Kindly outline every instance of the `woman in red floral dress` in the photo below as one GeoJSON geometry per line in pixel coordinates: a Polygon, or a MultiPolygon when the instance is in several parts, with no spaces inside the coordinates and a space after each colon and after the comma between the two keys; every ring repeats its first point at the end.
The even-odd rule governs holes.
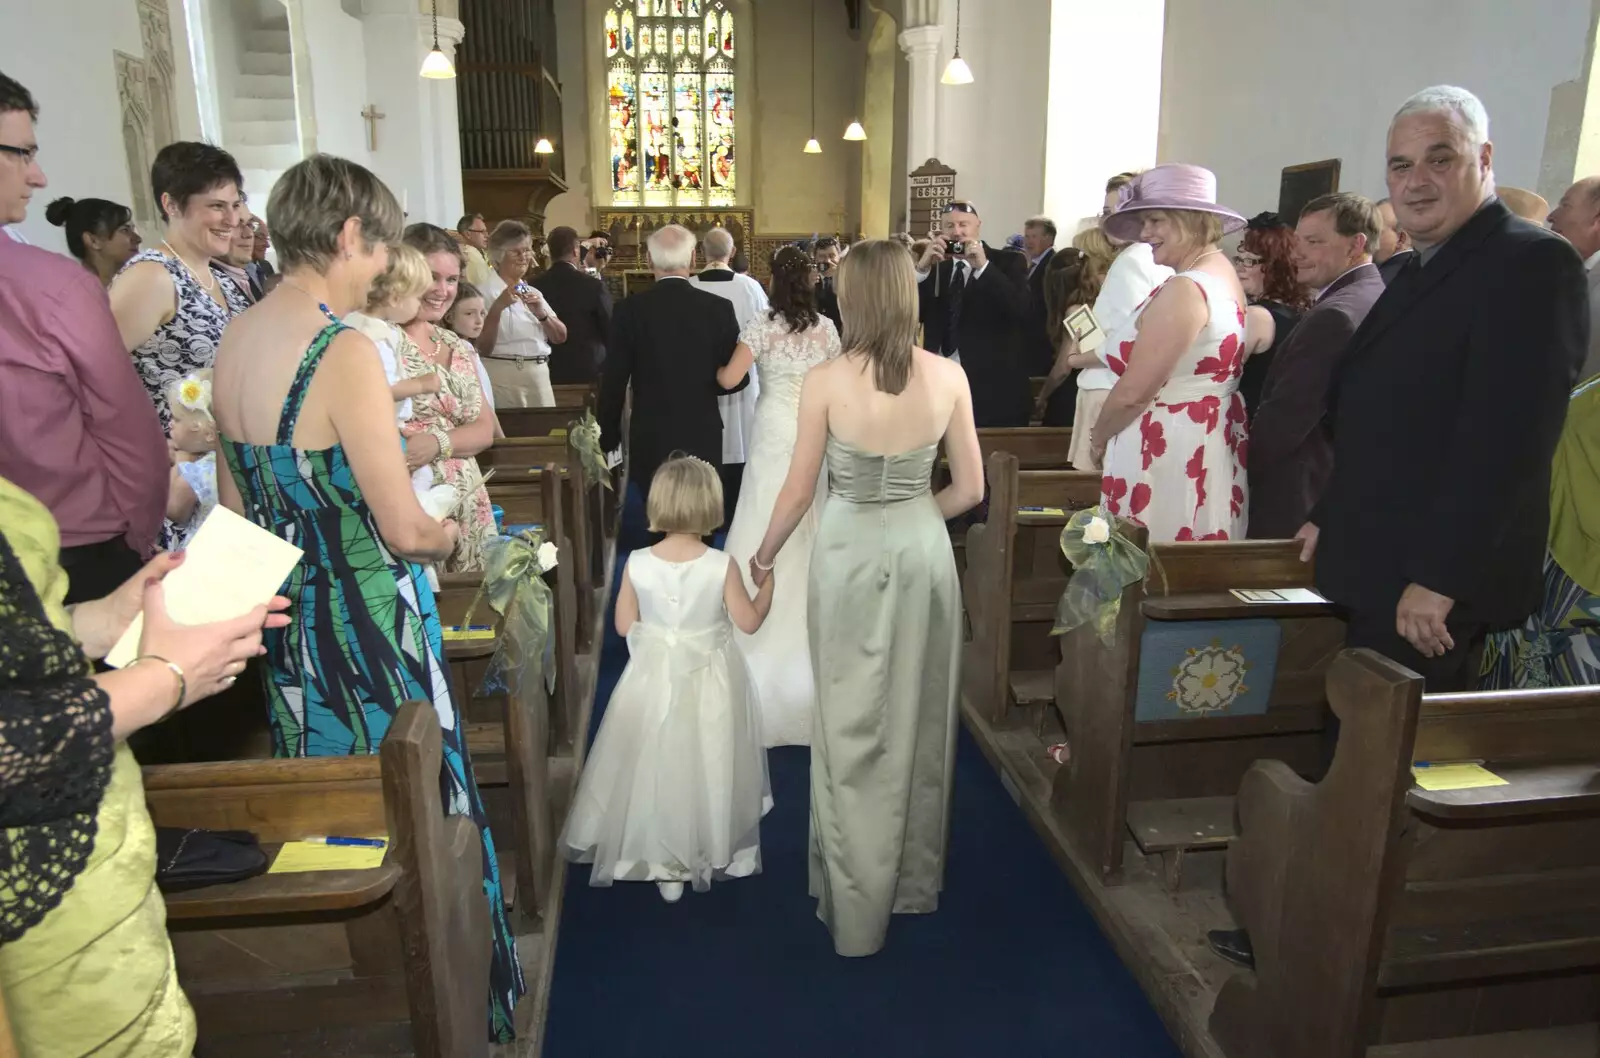
{"type": "Polygon", "coordinates": [[[1247,416],[1238,388],[1243,364],[1245,297],[1232,266],[1218,246],[1221,237],[1246,225],[1243,217],[1216,204],[1214,174],[1194,165],[1162,165],[1147,171],[1125,190],[1122,204],[1103,226],[1113,237],[1150,243],[1156,262],[1177,271],[1109,340],[1103,355],[1118,378],[1092,428],[1092,442],[1103,467],[1102,502],[1107,511],[1147,526],[1151,542],[1244,538],[1247,514],[1247,416]]]}

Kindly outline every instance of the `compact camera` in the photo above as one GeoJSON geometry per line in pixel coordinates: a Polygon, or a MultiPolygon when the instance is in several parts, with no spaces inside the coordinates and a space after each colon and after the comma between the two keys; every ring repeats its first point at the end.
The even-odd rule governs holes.
{"type": "Polygon", "coordinates": [[[967,251],[967,244],[963,241],[958,241],[948,244],[948,255],[955,257],[960,257],[965,255],[967,251]]]}

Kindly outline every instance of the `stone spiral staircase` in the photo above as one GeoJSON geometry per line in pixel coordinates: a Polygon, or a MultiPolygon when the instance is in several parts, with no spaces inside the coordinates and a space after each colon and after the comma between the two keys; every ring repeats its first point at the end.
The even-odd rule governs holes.
{"type": "Polygon", "coordinates": [[[271,188],[281,173],[301,159],[288,22],[285,17],[259,24],[240,33],[243,50],[233,98],[225,101],[226,142],[241,168],[253,213],[264,215],[271,188]]]}

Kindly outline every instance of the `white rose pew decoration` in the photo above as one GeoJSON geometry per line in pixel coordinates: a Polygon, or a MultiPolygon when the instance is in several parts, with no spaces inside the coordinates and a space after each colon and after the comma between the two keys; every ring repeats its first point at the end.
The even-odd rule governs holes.
{"type": "Polygon", "coordinates": [[[500,642],[485,672],[479,694],[509,693],[515,697],[529,680],[543,679],[547,693],[554,689],[556,674],[553,634],[554,594],[543,576],[558,565],[558,549],[556,543],[544,540],[541,528],[532,528],[509,537],[491,541],[486,548],[483,582],[462,624],[469,628],[478,603],[485,598],[502,619],[497,632],[500,642]]]}
{"type": "Polygon", "coordinates": [[[1102,642],[1108,646],[1113,644],[1123,588],[1144,578],[1150,564],[1149,556],[1116,530],[1114,521],[1099,506],[1074,512],[1060,535],[1061,551],[1075,571],[1060,599],[1052,635],[1060,635],[1086,624],[1091,625],[1102,642]]]}

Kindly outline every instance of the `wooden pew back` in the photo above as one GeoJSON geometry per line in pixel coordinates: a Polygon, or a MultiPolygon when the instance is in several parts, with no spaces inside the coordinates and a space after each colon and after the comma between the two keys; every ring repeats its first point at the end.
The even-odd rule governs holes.
{"type": "MultiPolygon", "coordinates": [[[[1147,578],[1124,589],[1113,646],[1107,648],[1087,626],[1061,637],[1056,693],[1072,749],[1070,763],[1055,776],[1053,799],[1076,846],[1109,882],[1119,880],[1130,805],[1138,801],[1142,813],[1156,802],[1183,800],[1203,803],[1170,806],[1219,814],[1219,844],[1231,828],[1231,795],[1253,760],[1280,756],[1310,775],[1319,767],[1325,671],[1343,642],[1344,628],[1329,604],[1246,605],[1228,594],[1228,589],[1305,587],[1310,584],[1311,568],[1300,561],[1296,542],[1219,541],[1155,544],[1147,578]]],[[[1141,547],[1147,538],[1143,529],[1124,522],[1121,531],[1141,547]]]]}
{"type": "Polygon", "coordinates": [[[1233,1058],[1287,1054],[1331,1058],[1362,1054],[1369,1045],[1592,1021],[1600,970],[1600,688],[1423,696],[1420,677],[1369,651],[1346,651],[1329,673],[1329,698],[1342,723],[1336,755],[1326,778],[1313,786],[1279,761],[1256,762],[1239,790],[1240,832],[1228,852],[1228,888],[1255,948],[1256,974],[1232,978],[1219,994],[1211,1019],[1211,1032],[1233,1058]],[[1507,785],[1430,793],[1412,784],[1411,762],[1457,759],[1460,752],[1481,758],[1507,785]]]}
{"type": "Polygon", "coordinates": [[[604,580],[608,525],[615,524],[606,505],[612,494],[591,479],[567,438],[558,436],[535,438],[503,438],[479,455],[479,462],[486,474],[492,467],[496,475],[488,482],[492,498],[494,490],[514,485],[552,465],[558,467],[564,510],[570,532],[585,558],[584,567],[577,570],[579,591],[595,591],[604,580]]]}
{"type": "Polygon", "coordinates": [[[1059,536],[1068,515],[1018,510],[1024,507],[1054,508],[1067,512],[1096,504],[1099,496],[1100,476],[1070,471],[1021,471],[1018,457],[1008,452],[996,452],[987,459],[986,475],[990,491],[987,521],[968,528],[962,590],[972,632],[963,665],[964,692],[973,706],[996,723],[1004,721],[1011,705],[1010,674],[1015,671],[1052,671],[1050,632],[1059,598],[1071,571],[1059,550],[1059,536]]]}
{"type": "Polygon", "coordinates": [[[565,433],[573,422],[583,418],[587,409],[582,404],[558,405],[551,407],[527,408],[499,408],[495,410],[502,428],[508,438],[548,436],[557,431],[565,433]]]}
{"type": "Polygon", "coordinates": [[[441,734],[432,703],[411,702],[396,715],[379,756],[169,765],[144,769],[147,804],[157,826],[249,830],[266,846],[315,836],[388,834],[391,842],[382,866],[373,870],[264,875],[242,882],[167,895],[167,915],[181,981],[197,1012],[201,1045],[236,1054],[248,1037],[278,1037],[285,1047],[304,1046],[324,1031],[358,1032],[366,1046],[406,1038],[418,1056],[486,1056],[486,1019],[491,931],[482,885],[481,841],[470,818],[445,816],[440,794],[441,734]]]}

